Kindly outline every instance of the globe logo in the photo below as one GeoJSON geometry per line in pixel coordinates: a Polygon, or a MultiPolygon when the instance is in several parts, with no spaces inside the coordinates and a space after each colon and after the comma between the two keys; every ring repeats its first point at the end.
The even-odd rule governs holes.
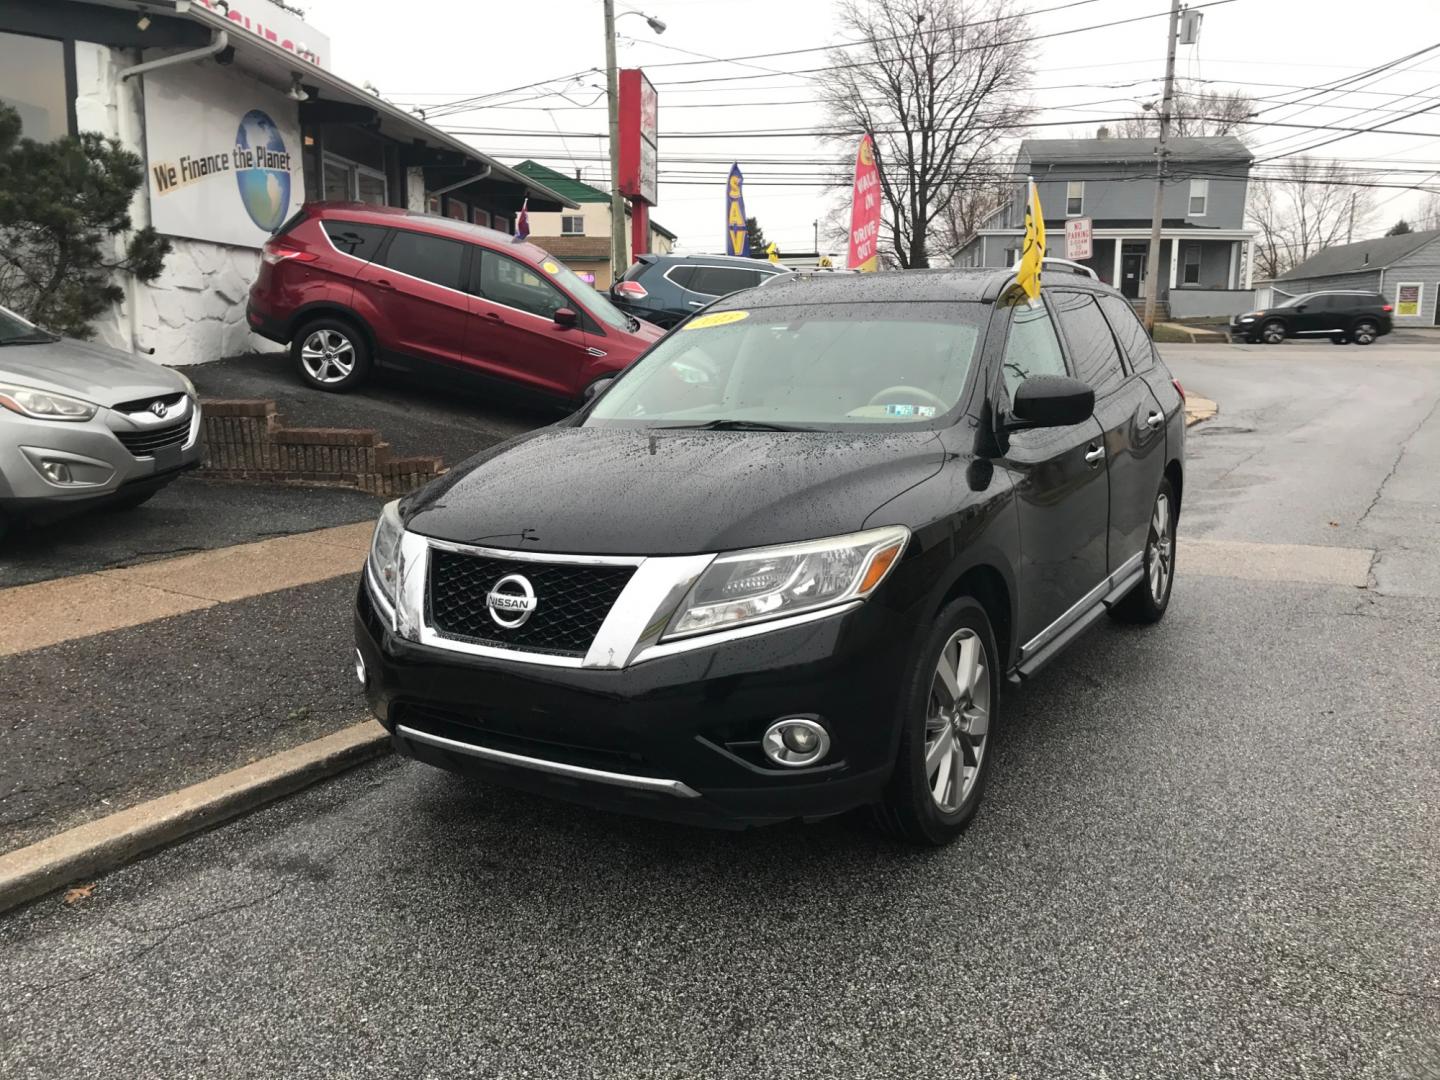
{"type": "Polygon", "coordinates": [[[290,160],[282,135],[271,118],[263,110],[251,109],[242,117],[236,136],[236,177],[240,195],[246,210],[255,225],[266,232],[273,232],[284,221],[289,204],[291,187],[290,160]]]}

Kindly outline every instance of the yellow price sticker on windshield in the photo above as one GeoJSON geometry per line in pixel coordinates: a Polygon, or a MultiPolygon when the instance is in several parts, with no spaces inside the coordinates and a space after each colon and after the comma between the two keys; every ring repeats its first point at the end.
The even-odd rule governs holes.
{"type": "Polygon", "coordinates": [[[548,273],[553,274],[557,273],[559,268],[557,264],[552,261],[546,261],[542,263],[542,268],[548,273]]]}
{"type": "Polygon", "coordinates": [[[684,329],[688,330],[699,329],[731,324],[747,319],[749,314],[747,311],[739,311],[731,310],[702,315],[685,324],[684,329]]]}

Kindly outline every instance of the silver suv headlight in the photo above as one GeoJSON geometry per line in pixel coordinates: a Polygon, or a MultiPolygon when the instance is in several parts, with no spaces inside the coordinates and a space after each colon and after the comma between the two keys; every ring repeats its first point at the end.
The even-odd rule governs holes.
{"type": "Polygon", "coordinates": [[[37,419],[48,420],[82,422],[94,418],[98,406],[82,400],[53,392],[20,386],[0,384],[0,406],[22,415],[37,419]]]}
{"type": "Polygon", "coordinates": [[[401,568],[401,542],[405,532],[398,510],[399,500],[393,500],[383,507],[373,535],[366,571],[372,588],[389,607],[388,616],[398,607],[402,577],[401,568]]]}
{"type": "Polygon", "coordinates": [[[719,556],[703,571],[672,619],[663,638],[673,639],[806,612],[868,597],[884,580],[898,560],[911,534],[904,526],[892,526],[808,542],[755,549],[719,556]]]}

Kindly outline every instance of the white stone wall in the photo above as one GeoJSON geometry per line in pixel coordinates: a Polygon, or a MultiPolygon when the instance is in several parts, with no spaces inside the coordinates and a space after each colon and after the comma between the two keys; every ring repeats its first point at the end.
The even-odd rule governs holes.
{"type": "MultiPolygon", "coordinates": [[[[160,363],[175,365],[202,363],[250,351],[277,350],[278,346],[249,332],[244,312],[249,287],[259,273],[259,250],[174,237],[162,276],[149,286],[123,279],[128,297],[94,322],[98,341],[123,350],[145,353],[160,363]]],[[[140,61],[139,53],[91,43],[76,42],[77,93],[76,110],[79,127],[119,139],[125,147],[145,158],[142,89],[138,78],[121,83],[117,72],[140,61]]],[[[137,228],[150,223],[148,186],[142,186],[131,205],[131,218],[137,228]]],[[[123,253],[123,243],[116,241],[116,257],[123,253]]]]}

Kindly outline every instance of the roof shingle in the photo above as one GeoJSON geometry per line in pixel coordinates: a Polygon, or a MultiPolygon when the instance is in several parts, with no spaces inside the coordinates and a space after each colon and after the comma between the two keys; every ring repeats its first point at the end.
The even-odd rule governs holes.
{"type": "Polygon", "coordinates": [[[1382,269],[1398,261],[1440,237],[1440,230],[1430,230],[1379,238],[1325,248],[1280,276],[1275,280],[1292,280],[1304,278],[1322,277],[1359,271],[1382,269]]]}

